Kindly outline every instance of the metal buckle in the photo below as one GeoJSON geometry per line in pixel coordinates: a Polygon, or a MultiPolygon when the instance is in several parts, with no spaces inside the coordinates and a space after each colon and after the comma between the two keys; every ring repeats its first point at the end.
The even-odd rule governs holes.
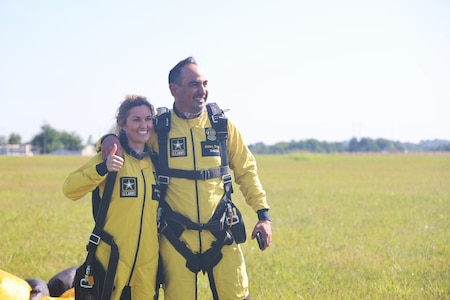
{"type": "Polygon", "coordinates": [[[209,173],[207,169],[202,169],[204,170],[200,170],[200,172],[202,179],[206,181],[207,180],[209,179],[209,173]]]}
{"type": "Polygon", "coordinates": [[[158,176],[158,181],[161,185],[162,184],[168,185],[170,181],[170,177],[169,176],[159,175],[158,176]]]}
{"type": "Polygon", "coordinates": [[[158,230],[159,233],[163,233],[165,231],[168,226],[167,222],[165,220],[162,222],[158,222],[157,226],[158,230]]]}
{"type": "Polygon", "coordinates": [[[80,281],[80,287],[85,288],[91,289],[93,286],[94,285],[89,285],[88,280],[84,278],[81,278],[80,281]]]}
{"type": "Polygon", "coordinates": [[[220,219],[219,224],[220,231],[224,229],[226,227],[224,226],[226,219],[226,211],[225,211],[220,219]]]}
{"type": "Polygon", "coordinates": [[[94,244],[97,245],[100,243],[101,239],[101,237],[100,236],[93,233],[92,232],[89,238],[89,242],[94,244]]]}
{"type": "Polygon", "coordinates": [[[227,215],[226,220],[226,224],[229,226],[232,226],[238,224],[239,222],[239,217],[236,215],[235,214],[232,218],[232,220],[231,225],[230,224],[230,219],[227,215]]]}
{"type": "Polygon", "coordinates": [[[230,220],[229,216],[226,216],[226,224],[231,227],[231,226],[235,225],[239,223],[239,217],[237,215],[233,215],[231,224],[230,221],[230,220]]]}
{"type": "Polygon", "coordinates": [[[225,185],[225,183],[230,183],[232,181],[232,177],[231,174],[226,174],[222,176],[222,179],[225,185]]]}

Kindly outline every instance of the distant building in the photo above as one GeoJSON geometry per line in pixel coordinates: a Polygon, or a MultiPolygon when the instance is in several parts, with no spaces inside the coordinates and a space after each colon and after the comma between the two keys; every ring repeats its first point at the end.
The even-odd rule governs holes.
{"type": "Polygon", "coordinates": [[[0,147],[0,155],[11,156],[33,156],[32,148],[31,144],[1,144],[0,147]]]}
{"type": "MultiPolygon", "coordinates": [[[[33,153],[32,144],[0,144],[0,155],[7,156],[28,156],[39,155],[38,149],[34,149],[34,155],[33,153]]],[[[63,155],[86,156],[92,156],[96,154],[96,150],[94,145],[87,145],[81,150],[77,151],[61,150],[57,150],[49,154],[51,155],[63,155]]]]}
{"type": "Polygon", "coordinates": [[[57,150],[50,153],[50,155],[65,155],[84,156],[92,156],[96,154],[96,150],[94,145],[87,145],[81,150],[75,151],[77,150],[67,150],[61,149],[63,150],[57,150]]]}
{"type": "Polygon", "coordinates": [[[83,156],[93,156],[97,153],[96,148],[94,145],[87,145],[82,149],[81,154],[83,156]]]}

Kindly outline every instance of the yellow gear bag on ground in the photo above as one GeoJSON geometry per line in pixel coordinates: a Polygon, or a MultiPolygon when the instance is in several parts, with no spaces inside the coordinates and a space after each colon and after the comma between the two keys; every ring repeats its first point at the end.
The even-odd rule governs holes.
{"type": "Polygon", "coordinates": [[[5,300],[30,300],[30,293],[32,289],[28,282],[16,276],[5,271],[0,269],[0,299],[5,300]]]}

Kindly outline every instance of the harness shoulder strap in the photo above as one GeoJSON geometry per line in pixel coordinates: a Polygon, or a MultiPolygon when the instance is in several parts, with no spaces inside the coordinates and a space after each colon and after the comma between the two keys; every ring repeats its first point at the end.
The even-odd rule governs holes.
{"type": "Polygon", "coordinates": [[[159,166],[162,170],[168,168],[168,157],[167,148],[168,134],[170,130],[171,122],[171,115],[169,109],[166,107],[162,107],[157,109],[157,117],[155,121],[155,129],[158,135],[159,153],[159,166]]]}
{"type": "MultiPolygon", "coordinates": [[[[103,283],[103,292],[100,299],[109,299],[113,290],[114,278],[116,273],[119,257],[119,252],[118,247],[111,235],[103,229],[108,209],[110,204],[112,193],[117,175],[117,172],[112,172],[107,175],[105,189],[102,198],[100,202],[97,214],[95,216],[95,226],[90,236],[87,248],[88,254],[85,262],[93,268],[92,264],[98,244],[102,240],[111,246],[111,252],[106,272],[106,276],[103,283]]],[[[97,195],[93,191],[93,197],[97,195]]],[[[86,274],[86,278],[90,276],[90,274],[86,274]]]]}
{"type": "Polygon", "coordinates": [[[219,106],[215,103],[210,103],[205,107],[207,107],[208,113],[212,127],[216,132],[220,144],[221,164],[223,166],[228,166],[227,144],[228,132],[228,120],[223,110],[219,108],[219,106]]]}
{"type": "Polygon", "coordinates": [[[110,204],[112,193],[117,175],[117,172],[110,172],[107,177],[105,188],[102,199],[100,202],[99,210],[95,219],[97,228],[98,227],[103,228],[105,221],[108,209],[110,204]]]}

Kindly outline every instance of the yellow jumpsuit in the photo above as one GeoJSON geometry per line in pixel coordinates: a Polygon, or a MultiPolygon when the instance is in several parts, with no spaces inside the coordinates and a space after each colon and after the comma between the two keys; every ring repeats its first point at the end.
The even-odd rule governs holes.
{"type": "MultiPolygon", "coordinates": [[[[159,248],[157,228],[157,212],[159,196],[159,189],[156,184],[153,165],[149,157],[139,160],[124,152],[124,164],[118,173],[105,223],[104,229],[113,236],[115,241],[118,246],[120,255],[114,283],[115,288],[111,299],[119,299],[124,286],[131,285],[132,300],[144,300],[153,299],[155,292],[155,285],[158,262],[158,252],[159,248]]],[[[63,185],[63,191],[65,196],[73,200],[79,199],[99,186],[101,196],[103,193],[107,175],[100,175],[97,170],[97,165],[103,162],[100,152],[85,164],[69,175],[63,185]]],[[[106,270],[109,258],[110,246],[101,241],[96,252],[96,256],[106,270]]]]}
{"type": "MultiPolygon", "coordinates": [[[[168,164],[169,168],[192,170],[213,169],[221,166],[221,158],[218,150],[219,144],[211,127],[210,121],[206,110],[197,118],[188,120],[180,118],[171,109],[171,124],[168,140],[168,164]]],[[[174,211],[180,213],[195,222],[207,223],[213,214],[224,193],[222,178],[215,178],[207,180],[194,180],[171,177],[165,199],[174,211]]],[[[235,180],[244,196],[247,203],[256,211],[269,208],[266,199],[266,195],[258,178],[256,162],[254,157],[245,144],[241,135],[231,120],[228,120],[228,134],[227,147],[230,170],[233,170],[235,180]]],[[[233,241],[233,244],[222,248],[223,259],[213,268],[214,277],[219,299],[243,299],[249,294],[247,273],[244,259],[240,246],[233,241]]],[[[163,234],[160,241],[160,250],[163,262],[166,285],[163,297],[167,300],[182,300],[197,299],[196,275],[186,267],[186,261],[182,255],[177,252],[163,234]]],[[[185,242],[190,250],[195,253],[202,253],[209,249],[215,238],[210,231],[185,230],[179,239],[185,242]]],[[[155,133],[149,142],[152,149],[159,150],[157,139],[155,133]]]]}

